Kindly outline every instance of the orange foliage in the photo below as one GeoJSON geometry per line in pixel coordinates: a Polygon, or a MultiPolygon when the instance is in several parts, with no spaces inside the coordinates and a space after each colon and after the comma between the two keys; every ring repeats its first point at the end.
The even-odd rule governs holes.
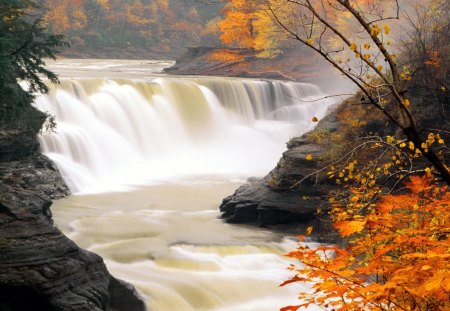
{"type": "Polygon", "coordinates": [[[237,54],[227,50],[220,50],[218,51],[212,52],[210,56],[211,60],[215,61],[228,62],[240,62],[244,61],[245,58],[241,55],[237,54]]]}
{"type": "Polygon", "coordinates": [[[48,11],[44,17],[45,21],[51,24],[51,27],[58,30],[60,32],[66,32],[70,29],[74,30],[81,29],[86,25],[87,18],[84,12],[84,1],[82,0],[71,1],[67,0],[58,1],[57,3],[47,0],[46,4],[46,8],[48,8],[48,11]]]}
{"type": "Polygon", "coordinates": [[[222,12],[224,16],[223,20],[219,24],[219,28],[222,33],[220,37],[221,41],[226,45],[241,48],[251,48],[260,51],[257,57],[272,57],[279,53],[278,46],[282,39],[283,35],[267,12],[267,4],[262,1],[228,0],[222,12]]]}
{"type": "Polygon", "coordinates": [[[225,44],[231,45],[233,44],[238,47],[243,48],[249,48],[253,47],[254,35],[253,30],[252,21],[254,17],[254,12],[248,11],[239,11],[234,9],[234,5],[238,5],[235,3],[230,3],[233,5],[233,9],[230,8],[225,14],[225,18],[219,25],[222,32],[221,39],[225,44]]]}
{"type": "Polygon", "coordinates": [[[359,204],[358,190],[353,190],[355,198],[351,208],[335,205],[332,214],[335,220],[335,226],[342,236],[350,236],[349,246],[344,249],[333,246],[322,246],[316,249],[311,249],[302,243],[296,251],[291,252],[288,256],[300,260],[303,265],[290,268],[297,273],[294,277],[282,284],[283,286],[295,282],[310,282],[314,279],[320,279],[313,286],[315,290],[314,294],[301,293],[300,298],[305,302],[297,306],[286,307],[280,310],[296,310],[311,304],[317,304],[326,308],[331,306],[335,310],[450,310],[450,192],[446,186],[440,187],[426,177],[413,176],[407,184],[405,193],[397,195],[385,195],[379,203],[371,205],[359,204]],[[364,216],[360,215],[360,210],[367,210],[364,216]]]}

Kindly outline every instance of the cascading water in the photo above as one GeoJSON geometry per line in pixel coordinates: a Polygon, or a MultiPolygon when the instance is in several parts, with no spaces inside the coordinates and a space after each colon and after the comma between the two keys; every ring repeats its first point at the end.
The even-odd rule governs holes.
{"type": "MultiPolygon", "coordinates": [[[[298,304],[296,294],[299,284],[279,289],[278,284],[290,277],[289,261],[281,255],[297,247],[295,240],[260,228],[247,228],[225,224],[220,220],[217,208],[222,198],[232,193],[248,176],[263,176],[275,165],[288,139],[313,128],[312,116],[322,117],[331,101],[317,99],[323,96],[316,86],[302,83],[225,78],[174,77],[146,77],[140,61],[63,60],[53,67],[65,75],[60,86],[52,87],[50,94],[39,98],[36,104],[38,108],[55,116],[58,126],[55,133],[45,133],[40,137],[42,150],[57,163],[72,191],[77,194],[55,202],[52,209],[56,225],[77,244],[102,256],[111,274],[135,285],[145,299],[149,311],[272,311],[286,305],[298,304]],[[111,79],[97,78],[101,75],[111,79]]],[[[159,69],[164,65],[151,63],[159,69]]]]}
{"type": "Polygon", "coordinates": [[[42,150],[58,164],[69,186],[74,193],[79,193],[120,190],[120,186],[147,183],[151,181],[171,178],[175,176],[220,174],[240,177],[263,174],[273,166],[289,138],[313,127],[312,116],[322,117],[329,103],[324,100],[320,103],[307,101],[323,96],[317,86],[302,83],[222,78],[178,78],[163,77],[148,81],[85,79],[66,79],[47,96],[39,97],[36,107],[55,116],[58,126],[56,132],[41,135],[42,150]]]}

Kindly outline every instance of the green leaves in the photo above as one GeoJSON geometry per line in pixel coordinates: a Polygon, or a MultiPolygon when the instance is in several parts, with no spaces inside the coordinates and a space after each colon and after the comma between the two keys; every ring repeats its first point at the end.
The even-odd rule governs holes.
{"type": "Polygon", "coordinates": [[[33,15],[36,11],[37,5],[35,2],[27,0],[5,0],[0,2],[0,96],[3,105],[0,110],[0,120],[10,119],[24,107],[31,104],[35,97],[35,93],[48,93],[48,88],[42,79],[46,78],[53,82],[58,82],[57,76],[45,68],[44,58],[50,58],[54,59],[59,50],[69,45],[64,41],[62,36],[49,34],[41,24],[41,20],[33,15]],[[26,82],[28,87],[25,91],[19,83],[21,81],[26,82]]]}

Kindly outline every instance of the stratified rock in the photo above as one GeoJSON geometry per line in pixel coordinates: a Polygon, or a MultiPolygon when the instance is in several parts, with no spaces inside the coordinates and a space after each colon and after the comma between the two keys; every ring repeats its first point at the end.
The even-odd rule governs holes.
{"type": "Polygon", "coordinates": [[[109,282],[109,274],[101,258],[94,254],[80,249],[69,239],[53,226],[49,209],[52,202],[48,196],[27,190],[7,186],[0,189],[0,228],[1,233],[0,246],[0,305],[9,310],[106,310],[109,300],[108,286],[109,282]],[[36,308],[36,304],[46,308],[36,308]]]}
{"type": "Polygon", "coordinates": [[[36,109],[29,109],[18,114],[13,123],[0,122],[0,310],[15,311],[43,310],[50,311],[98,311],[102,310],[115,311],[145,311],[145,305],[132,285],[115,279],[109,274],[101,257],[78,247],[75,243],[61,233],[53,224],[50,207],[53,199],[64,197],[69,194],[69,190],[63,180],[56,166],[46,157],[38,152],[39,148],[36,136],[45,118],[36,109]]]}
{"type": "MultiPolygon", "coordinates": [[[[237,189],[234,194],[225,198],[220,206],[221,216],[225,221],[230,223],[251,224],[261,226],[267,226],[284,230],[313,225],[323,228],[329,226],[329,221],[324,221],[322,212],[328,208],[329,192],[334,189],[335,185],[329,183],[325,174],[315,174],[322,166],[322,156],[325,151],[323,146],[310,142],[305,135],[290,140],[287,144],[288,150],[284,152],[276,167],[266,176],[260,179],[250,178],[247,183],[237,189]],[[307,155],[312,155],[312,160],[307,160],[307,155]],[[287,227],[282,225],[290,225],[287,227]]],[[[320,123],[330,131],[335,127],[334,116],[329,115],[320,123]]],[[[329,230],[330,235],[332,230],[329,230]]]]}
{"type": "Polygon", "coordinates": [[[311,154],[314,159],[318,159],[322,151],[319,146],[304,143],[290,148],[284,153],[276,168],[265,177],[261,179],[252,179],[247,183],[236,190],[234,194],[224,199],[220,207],[224,219],[231,223],[254,223],[262,226],[269,225],[311,221],[315,219],[317,209],[321,208],[328,197],[321,180],[316,180],[315,175],[303,181],[300,187],[297,182],[318,169],[317,160],[306,161],[306,155],[311,154]]]}
{"type": "Polygon", "coordinates": [[[8,186],[19,189],[27,190],[48,196],[52,199],[56,199],[64,197],[70,194],[70,191],[62,178],[58,169],[54,163],[44,155],[36,152],[35,154],[15,161],[0,162],[0,186],[8,186]]]}

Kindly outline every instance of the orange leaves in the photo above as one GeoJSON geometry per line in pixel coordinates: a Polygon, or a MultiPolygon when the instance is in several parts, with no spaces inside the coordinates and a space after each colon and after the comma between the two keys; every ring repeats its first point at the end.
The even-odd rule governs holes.
{"type": "Polygon", "coordinates": [[[281,311],[294,311],[298,310],[301,306],[286,306],[288,307],[284,307],[279,310],[281,311]]]}
{"type": "Polygon", "coordinates": [[[407,188],[412,191],[413,194],[418,194],[424,191],[429,190],[430,190],[431,184],[431,180],[428,178],[421,177],[417,176],[411,176],[410,181],[405,183],[407,188]]]}
{"type": "Polygon", "coordinates": [[[350,236],[354,234],[359,233],[363,230],[366,223],[366,221],[356,220],[354,221],[340,221],[335,223],[335,227],[339,232],[341,236],[346,237],[350,236]]]}
{"type": "Polygon", "coordinates": [[[441,66],[441,62],[442,62],[440,53],[438,52],[440,51],[431,51],[427,54],[429,54],[429,59],[424,62],[427,65],[435,67],[437,69],[441,66]]]}
{"type": "Polygon", "coordinates": [[[243,12],[237,11],[229,11],[226,15],[224,20],[219,24],[222,34],[220,38],[223,43],[230,45],[234,44],[238,47],[245,48],[249,48],[253,46],[253,34],[250,27],[251,23],[252,15],[243,12]]]}
{"type": "Polygon", "coordinates": [[[271,58],[280,53],[278,46],[283,37],[280,33],[271,16],[269,15],[263,2],[254,1],[232,0],[227,0],[224,8],[222,12],[224,16],[223,20],[219,22],[219,27],[222,33],[220,39],[224,44],[235,47],[244,48],[253,48],[259,52],[256,57],[271,58]]]}
{"type": "Polygon", "coordinates": [[[332,215],[336,221],[335,226],[342,236],[351,238],[346,249],[328,246],[311,249],[305,244],[301,244],[297,251],[291,252],[289,256],[299,260],[302,264],[294,269],[296,276],[282,285],[294,282],[310,282],[318,279],[322,280],[314,284],[315,295],[299,294],[305,301],[304,305],[315,303],[325,308],[330,306],[336,310],[450,310],[450,271],[449,267],[450,253],[450,192],[447,187],[439,187],[426,177],[413,176],[405,185],[408,191],[400,195],[386,195],[372,208],[368,208],[366,215],[361,215],[356,211],[362,209],[360,203],[365,201],[357,189],[350,189],[355,193],[356,197],[351,206],[343,207],[335,206],[332,215]]]}
{"type": "Polygon", "coordinates": [[[238,54],[228,50],[219,50],[214,52],[209,56],[213,61],[230,62],[240,62],[244,61],[244,56],[238,54]]]}

